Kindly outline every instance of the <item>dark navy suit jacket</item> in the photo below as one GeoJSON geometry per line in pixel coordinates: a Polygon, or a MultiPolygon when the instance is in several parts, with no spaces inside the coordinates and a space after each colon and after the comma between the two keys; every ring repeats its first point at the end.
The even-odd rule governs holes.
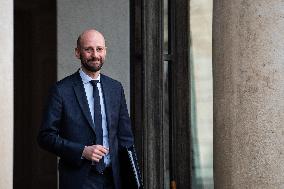
{"type": "MultiPolygon", "coordinates": [[[[43,116],[42,124],[38,136],[38,143],[42,148],[51,152],[60,157],[58,168],[59,170],[59,177],[60,189],[81,189],[91,167],[91,161],[81,158],[84,147],[90,145],[94,144],[95,138],[95,131],[84,88],[79,72],[73,74],[56,83],[51,89],[49,97],[43,116]]],[[[131,130],[131,126],[123,89],[121,83],[106,76],[101,73],[101,83],[104,97],[108,129],[109,133],[109,143],[111,162],[113,173],[114,181],[116,189],[120,189],[120,175],[119,177],[120,168],[118,156],[118,152],[121,147],[125,147],[133,145],[133,135],[131,130]]]]}

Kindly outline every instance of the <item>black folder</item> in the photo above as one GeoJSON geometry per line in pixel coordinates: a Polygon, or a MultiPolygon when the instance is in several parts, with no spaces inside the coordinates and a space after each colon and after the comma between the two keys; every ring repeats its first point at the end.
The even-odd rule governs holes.
{"type": "Polygon", "coordinates": [[[122,189],[143,189],[143,186],[141,174],[138,164],[138,162],[134,146],[130,146],[132,147],[124,147],[121,149],[120,150],[119,155],[120,165],[120,169],[121,183],[122,189]]]}

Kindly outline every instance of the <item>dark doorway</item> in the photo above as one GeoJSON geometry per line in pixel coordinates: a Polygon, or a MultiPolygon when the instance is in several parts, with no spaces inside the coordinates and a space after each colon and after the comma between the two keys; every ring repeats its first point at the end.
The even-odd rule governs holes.
{"type": "Polygon", "coordinates": [[[55,189],[57,186],[57,178],[56,157],[40,150],[36,141],[37,132],[40,125],[41,115],[43,105],[49,86],[56,81],[56,59],[57,55],[56,42],[56,0],[15,0],[14,3],[14,112],[14,185],[14,189],[20,189],[24,188],[33,189],[55,189]]]}
{"type": "Polygon", "coordinates": [[[131,115],[135,137],[138,154],[141,158],[142,172],[144,183],[146,189],[162,189],[191,188],[191,161],[190,105],[190,78],[189,55],[189,28],[188,15],[189,11],[188,0],[135,0],[131,2],[131,51],[131,115]]]}

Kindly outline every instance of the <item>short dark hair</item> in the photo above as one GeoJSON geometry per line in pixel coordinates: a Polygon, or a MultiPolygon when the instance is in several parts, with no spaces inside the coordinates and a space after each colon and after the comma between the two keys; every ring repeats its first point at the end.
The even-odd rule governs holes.
{"type": "Polygon", "coordinates": [[[79,37],[77,39],[77,48],[80,48],[81,46],[81,35],[79,35],[79,37]]]}

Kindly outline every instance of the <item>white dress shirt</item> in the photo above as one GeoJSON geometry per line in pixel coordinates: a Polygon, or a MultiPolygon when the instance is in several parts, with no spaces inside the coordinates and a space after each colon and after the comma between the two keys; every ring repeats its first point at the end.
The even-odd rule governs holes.
{"type": "MultiPolygon", "coordinates": [[[[90,81],[93,80],[92,78],[85,73],[84,73],[82,69],[80,69],[79,72],[84,86],[85,92],[87,99],[89,107],[90,112],[93,120],[94,122],[94,104],[93,91],[93,87],[90,81]]],[[[102,119],[103,139],[103,146],[107,148],[109,148],[109,141],[107,125],[105,108],[104,101],[103,92],[102,94],[102,89],[100,81],[100,75],[94,80],[99,80],[99,82],[97,84],[98,89],[100,98],[101,111],[102,119]]],[[[110,164],[110,155],[109,153],[105,156],[104,157],[104,162],[108,167],[110,164]]]]}

